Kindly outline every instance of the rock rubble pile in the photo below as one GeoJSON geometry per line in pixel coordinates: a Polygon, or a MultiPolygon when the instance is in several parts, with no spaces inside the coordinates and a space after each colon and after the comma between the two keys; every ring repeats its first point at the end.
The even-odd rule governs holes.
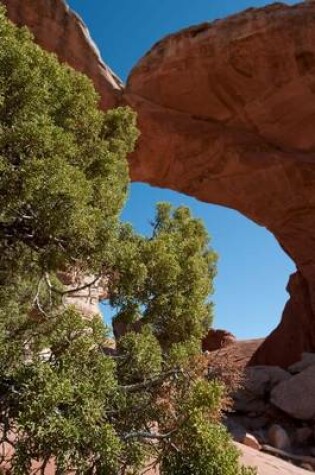
{"type": "Polygon", "coordinates": [[[315,353],[303,353],[301,360],[291,366],[287,370],[274,366],[257,366],[246,368],[242,388],[235,393],[233,398],[234,403],[232,412],[227,415],[225,423],[236,441],[257,450],[261,450],[288,460],[301,467],[311,471],[315,471],[315,353]]]}

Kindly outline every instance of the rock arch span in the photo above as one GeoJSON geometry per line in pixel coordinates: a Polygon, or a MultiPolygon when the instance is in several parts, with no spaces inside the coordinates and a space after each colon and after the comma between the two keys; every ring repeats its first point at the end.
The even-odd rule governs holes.
{"type": "Polygon", "coordinates": [[[16,23],[29,25],[41,45],[58,54],[59,58],[90,76],[101,95],[101,106],[106,108],[129,103],[138,113],[141,135],[136,152],[130,158],[131,179],[183,192],[204,201],[236,209],[257,223],[269,229],[296,264],[297,272],[290,277],[288,288],[290,296],[279,325],[254,355],[252,363],[286,366],[299,359],[301,351],[315,351],[315,3],[307,2],[292,6],[277,3],[261,9],[251,9],[226,19],[189,28],[167,37],[155,45],[133,70],[125,87],[102,61],[81,20],[60,0],[1,0],[7,5],[9,17],[16,23]]]}

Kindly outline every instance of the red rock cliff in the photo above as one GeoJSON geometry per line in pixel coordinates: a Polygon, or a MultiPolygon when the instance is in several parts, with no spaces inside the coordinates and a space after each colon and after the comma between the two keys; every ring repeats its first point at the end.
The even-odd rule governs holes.
{"type": "MultiPolygon", "coordinates": [[[[124,101],[137,109],[142,134],[136,151],[130,160],[132,179],[184,192],[204,201],[233,208],[270,230],[297,265],[297,273],[291,276],[288,289],[291,295],[278,328],[269,336],[253,358],[252,363],[287,365],[299,359],[301,351],[315,351],[315,73],[315,3],[307,2],[291,7],[279,3],[262,9],[251,9],[223,20],[190,28],[168,37],[156,44],[134,69],[128,81],[124,101]]],[[[122,84],[101,61],[84,25],[65,5],[62,0],[3,0],[13,21],[30,26],[41,45],[56,52],[60,58],[90,76],[101,94],[104,109],[116,105],[122,84]]]]}
{"type": "Polygon", "coordinates": [[[63,0],[0,0],[6,6],[10,19],[19,26],[28,26],[34,35],[35,39],[41,46],[49,51],[56,53],[62,62],[66,62],[74,68],[92,78],[96,88],[101,96],[101,106],[106,109],[114,107],[117,103],[117,97],[122,88],[122,83],[118,77],[112,72],[108,66],[103,63],[97,48],[90,36],[88,30],[78,15],[71,11],[63,0]]]}

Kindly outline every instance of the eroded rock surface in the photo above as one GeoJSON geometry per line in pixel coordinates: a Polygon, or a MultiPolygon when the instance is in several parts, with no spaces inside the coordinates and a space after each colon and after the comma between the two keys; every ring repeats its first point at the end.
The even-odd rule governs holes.
{"type": "Polygon", "coordinates": [[[265,343],[253,359],[254,364],[272,364],[284,367],[299,359],[302,350],[313,350],[315,346],[315,137],[315,4],[311,2],[292,7],[277,4],[261,9],[252,9],[227,19],[186,29],[159,42],[137,65],[128,80],[126,99],[138,112],[142,134],[136,154],[131,160],[131,173],[133,179],[184,192],[206,202],[215,203],[236,209],[254,221],[270,230],[297,265],[298,271],[290,280],[289,289],[291,298],[286,307],[281,325],[265,343]]]}
{"type": "MultiPolygon", "coordinates": [[[[206,202],[218,204],[235,209],[272,232],[280,244],[297,265],[297,273],[292,276],[289,283],[290,300],[286,306],[281,324],[264,343],[252,360],[252,364],[270,364],[285,367],[298,360],[302,352],[315,350],[315,49],[315,2],[305,2],[292,7],[278,3],[262,9],[251,9],[226,19],[193,27],[169,36],[154,46],[135,68],[130,76],[123,101],[134,107],[138,112],[141,135],[137,150],[130,160],[132,179],[180,191],[206,202]]],[[[101,61],[82,23],[65,5],[62,0],[2,0],[7,4],[10,17],[19,24],[26,24],[31,27],[38,42],[47,49],[55,51],[61,59],[89,75],[102,95],[102,107],[107,108],[116,104],[122,85],[101,61]]]]}
{"type": "Polygon", "coordinates": [[[67,306],[72,305],[76,307],[86,319],[91,319],[97,316],[102,317],[99,305],[100,301],[108,297],[107,288],[108,290],[108,281],[106,277],[101,278],[94,275],[83,275],[74,271],[72,272],[59,272],[58,276],[64,287],[65,293],[63,297],[63,304],[67,306]]]}
{"type": "Polygon", "coordinates": [[[275,458],[275,457],[246,446],[237,443],[236,445],[241,452],[241,459],[245,466],[256,466],[258,475],[306,475],[310,473],[306,470],[295,466],[283,460],[275,458]]]}
{"type": "Polygon", "coordinates": [[[99,51],[90,36],[88,30],[78,15],[71,11],[63,0],[0,0],[6,6],[9,18],[15,23],[20,26],[28,26],[34,35],[36,42],[49,51],[56,53],[61,61],[67,63],[74,68],[84,73],[92,79],[98,92],[101,94],[101,106],[106,109],[111,108],[117,105],[117,99],[122,88],[122,83],[119,79],[101,59],[99,51]]]}

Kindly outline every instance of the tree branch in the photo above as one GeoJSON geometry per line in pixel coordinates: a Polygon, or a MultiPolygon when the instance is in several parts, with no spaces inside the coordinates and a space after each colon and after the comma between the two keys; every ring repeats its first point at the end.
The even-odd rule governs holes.
{"type": "Polygon", "coordinates": [[[124,391],[129,393],[136,392],[143,389],[146,389],[151,386],[154,386],[161,383],[161,382],[169,377],[182,373],[184,372],[180,369],[174,369],[164,373],[161,373],[158,377],[147,380],[140,383],[131,384],[131,385],[120,386],[120,389],[124,391]]]}
{"type": "Polygon", "coordinates": [[[63,290],[58,289],[51,284],[49,277],[49,276],[46,272],[45,276],[45,280],[48,287],[51,291],[56,293],[62,296],[69,294],[75,293],[90,287],[94,285],[101,277],[100,273],[90,282],[81,286],[67,290],[61,291],[63,290]]]}
{"type": "Polygon", "coordinates": [[[37,287],[37,291],[33,301],[33,306],[39,310],[39,312],[47,318],[49,318],[49,316],[44,310],[41,305],[39,297],[41,287],[43,280],[42,276],[39,280],[37,287]]]}
{"type": "Polygon", "coordinates": [[[139,431],[131,432],[122,437],[124,441],[125,441],[132,438],[142,438],[160,440],[166,439],[171,437],[172,434],[176,432],[177,428],[165,434],[150,432],[143,431],[139,431]]]}

